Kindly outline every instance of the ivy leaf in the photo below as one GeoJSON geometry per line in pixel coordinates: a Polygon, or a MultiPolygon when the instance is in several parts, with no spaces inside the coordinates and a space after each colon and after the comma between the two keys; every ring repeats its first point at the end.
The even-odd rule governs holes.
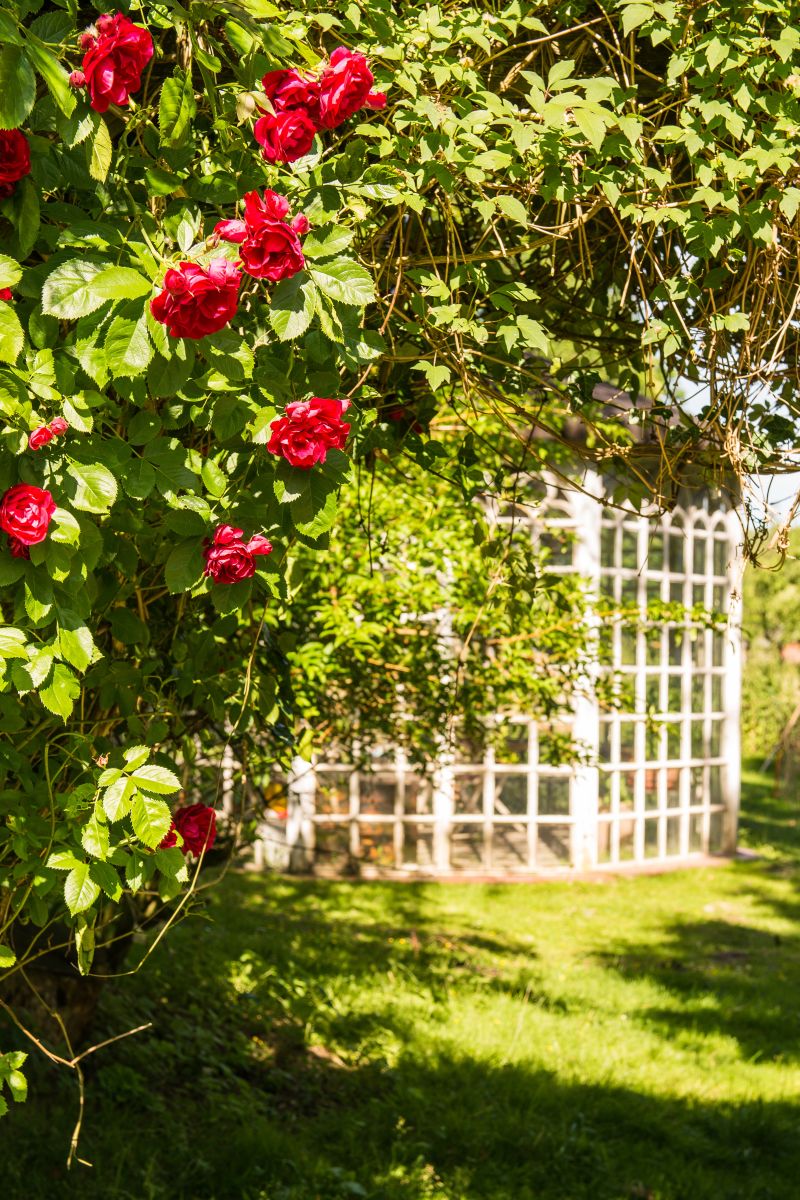
{"type": "Polygon", "coordinates": [[[69,910],[72,916],[89,908],[97,898],[100,892],[100,888],[90,877],[88,863],[81,863],[70,871],[66,878],[64,888],[65,899],[69,910]]]}
{"type": "Polygon", "coordinates": [[[364,267],[350,259],[341,258],[327,262],[322,265],[310,268],[310,274],[320,291],[330,299],[348,305],[363,308],[374,300],[374,283],[372,277],[364,267]]]}
{"type": "Polygon", "coordinates": [[[49,685],[39,691],[39,697],[44,706],[50,711],[59,716],[66,722],[73,710],[75,703],[81,692],[81,686],[79,681],[70,669],[61,663],[56,663],[53,669],[53,676],[49,685]]]}
{"type": "Polygon", "coordinates": [[[42,309],[44,313],[63,319],[75,319],[93,312],[104,303],[103,298],[95,293],[91,285],[96,277],[103,272],[103,267],[91,261],[74,259],[60,265],[46,279],[42,294],[42,309]]]}
{"type": "Polygon", "coordinates": [[[279,282],[273,293],[269,311],[270,324],[280,340],[285,341],[294,339],[306,331],[310,324],[315,310],[315,286],[306,272],[302,271],[289,278],[279,282]]]}
{"type": "Polygon", "coordinates": [[[117,482],[110,470],[99,463],[88,465],[71,461],[69,471],[69,476],[73,489],[72,502],[76,508],[82,511],[94,513],[107,513],[117,498],[117,482]]]}
{"type": "Polygon", "coordinates": [[[19,127],[33,108],[36,92],[36,84],[34,72],[27,58],[19,46],[6,44],[0,47],[0,128],[9,130],[19,127]]]}
{"type": "Polygon", "coordinates": [[[144,844],[151,848],[155,848],[163,839],[169,830],[172,820],[170,808],[163,800],[139,793],[134,800],[131,810],[131,818],[134,832],[144,844]]]}
{"type": "Polygon", "coordinates": [[[20,321],[10,303],[0,301],[0,361],[11,364],[15,363],[23,348],[25,339],[24,334],[20,321]]]}

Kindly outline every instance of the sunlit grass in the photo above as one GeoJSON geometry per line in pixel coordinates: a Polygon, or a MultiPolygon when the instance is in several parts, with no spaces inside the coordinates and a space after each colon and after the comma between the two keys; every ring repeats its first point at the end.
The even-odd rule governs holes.
{"type": "Polygon", "coordinates": [[[153,1020],[153,1031],[102,1052],[92,1074],[82,1152],[96,1168],[68,1179],[62,1165],[75,1098],[67,1083],[49,1072],[37,1078],[27,1127],[18,1112],[1,1132],[13,1140],[10,1200],[80,1195],[107,1200],[336,1200],[353,1195],[381,1200],[637,1200],[768,1200],[799,1195],[798,1086],[800,1082],[800,857],[792,804],[776,796],[770,782],[750,775],[745,838],[771,847],[769,860],[604,883],[500,886],[309,883],[250,875],[233,876],[212,896],[208,919],[190,919],[154,954],[145,973],[109,987],[102,1006],[102,1033],[153,1020]]]}

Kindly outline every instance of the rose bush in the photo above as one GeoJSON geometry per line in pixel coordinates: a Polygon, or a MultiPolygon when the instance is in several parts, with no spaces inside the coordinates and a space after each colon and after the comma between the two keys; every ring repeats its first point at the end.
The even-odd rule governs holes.
{"type": "MultiPolygon", "coordinates": [[[[396,595],[355,621],[328,608],[299,652],[306,582],[328,553],[340,489],[358,476],[365,505],[347,528],[370,531],[371,477],[388,478],[400,497],[411,479],[431,477],[468,503],[482,493],[511,505],[545,460],[567,473],[576,416],[584,433],[580,455],[609,467],[619,492],[670,504],[688,463],[718,479],[721,457],[741,469],[791,461],[796,390],[793,263],[800,196],[787,132],[796,126],[794,13],[779,3],[737,13],[711,2],[700,21],[689,5],[623,3],[606,12],[591,4],[359,5],[313,0],[288,14],[270,0],[146,1],[106,12],[53,0],[0,0],[0,604],[0,719],[8,736],[0,764],[0,988],[21,984],[26,963],[44,951],[63,953],[85,973],[117,938],[121,914],[185,912],[198,865],[166,840],[178,809],[209,800],[196,781],[231,745],[244,778],[266,773],[322,728],[300,721],[295,696],[347,696],[353,661],[384,661],[363,644],[396,595]],[[650,436],[636,440],[592,394],[598,374],[652,402],[634,413],[650,436]],[[671,420],[677,380],[710,380],[713,402],[671,420]],[[333,641],[361,640],[358,658],[333,641]]],[[[422,673],[387,714],[407,713],[417,691],[442,696],[422,673]]],[[[503,651],[504,697],[531,678],[503,651]]],[[[467,592],[476,617],[502,600],[505,578],[480,601],[467,592]]],[[[498,546],[488,537],[478,552],[492,581],[498,546]]],[[[441,606],[439,586],[418,593],[441,606]]],[[[352,552],[372,566],[372,545],[352,552]]]]}

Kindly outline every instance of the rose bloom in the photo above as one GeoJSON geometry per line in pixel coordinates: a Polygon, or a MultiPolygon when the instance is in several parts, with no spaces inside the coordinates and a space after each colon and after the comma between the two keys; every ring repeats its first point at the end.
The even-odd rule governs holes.
{"type": "Polygon", "coordinates": [[[383,108],[386,103],[386,96],[382,93],[372,92],[374,77],[369,67],[366,55],[340,47],[331,54],[329,66],[323,71],[319,85],[319,122],[322,128],[334,129],[364,106],[383,108]]]}
{"type": "Polygon", "coordinates": [[[3,287],[5,288],[0,288],[0,301],[7,302],[12,302],[13,296],[11,289],[7,287],[3,287]]]}
{"type": "Polygon", "coordinates": [[[0,198],[5,198],[11,196],[15,189],[16,183],[30,172],[30,150],[27,138],[20,129],[8,130],[0,129],[0,198]]]}
{"type": "Polygon", "coordinates": [[[254,576],[256,569],[255,556],[269,554],[272,550],[272,544],[262,535],[256,534],[247,542],[243,542],[243,531],[228,525],[221,525],[216,529],[212,541],[206,545],[203,553],[206,565],[204,574],[214,580],[218,584],[233,584],[254,576]]]}
{"type": "Polygon", "coordinates": [[[51,433],[55,436],[59,436],[64,434],[69,429],[69,425],[65,418],[60,416],[55,418],[50,422],[48,427],[51,433]]]}
{"type": "Polygon", "coordinates": [[[293,466],[307,469],[325,461],[329,448],[343,449],[351,426],[341,419],[349,404],[347,400],[314,397],[306,401],[287,404],[284,415],[272,421],[271,426],[272,433],[266,449],[271,452],[282,457],[293,466]]]}
{"type": "Polygon", "coordinates": [[[298,237],[289,223],[283,219],[288,210],[288,200],[271,192],[266,192],[263,201],[255,191],[245,195],[245,221],[247,236],[241,245],[240,256],[245,270],[252,276],[276,281],[293,276],[304,267],[305,261],[298,237]]]}
{"type": "Polygon", "coordinates": [[[29,484],[21,483],[14,486],[7,491],[0,502],[0,529],[26,546],[39,543],[46,537],[51,517],[56,507],[50,492],[29,484]]]}
{"type": "Polygon", "coordinates": [[[97,36],[90,41],[85,34],[81,39],[82,46],[88,47],[82,63],[83,75],[90,94],[90,106],[99,113],[106,112],[110,104],[125,106],[129,101],[129,94],[140,89],[142,72],[153,55],[153,40],[148,30],[134,24],[123,14],[118,13],[114,16],[104,15],[97,20],[97,36]]]}
{"type": "Polygon", "coordinates": [[[56,434],[47,426],[41,426],[30,433],[28,443],[30,450],[37,450],[50,442],[56,434]]]}
{"type": "Polygon", "coordinates": [[[180,848],[184,854],[191,853],[198,857],[204,849],[209,849],[213,846],[216,836],[216,814],[212,807],[201,804],[194,804],[175,811],[170,829],[158,847],[164,849],[176,846],[178,832],[184,840],[180,848]]]}
{"type": "Polygon", "coordinates": [[[30,559],[30,553],[28,547],[15,537],[9,535],[8,540],[8,546],[10,554],[15,558],[30,559]]]}
{"type": "Polygon", "coordinates": [[[218,331],[228,324],[237,311],[241,276],[238,268],[223,256],[212,260],[207,269],[183,260],[177,269],[171,269],[166,272],[163,289],[151,302],[151,313],[156,320],[167,326],[170,336],[198,339],[218,331]]]}
{"type": "Polygon", "coordinates": [[[265,114],[255,122],[254,131],[255,140],[262,146],[262,156],[269,162],[292,162],[307,155],[311,149],[317,130],[315,122],[302,110],[292,110],[275,114],[265,114]]]}
{"type": "Polygon", "coordinates": [[[270,101],[276,114],[282,112],[299,110],[305,113],[314,124],[318,124],[319,110],[319,85],[317,80],[311,76],[305,76],[295,69],[284,69],[267,72],[262,79],[262,86],[264,93],[270,101]]]}

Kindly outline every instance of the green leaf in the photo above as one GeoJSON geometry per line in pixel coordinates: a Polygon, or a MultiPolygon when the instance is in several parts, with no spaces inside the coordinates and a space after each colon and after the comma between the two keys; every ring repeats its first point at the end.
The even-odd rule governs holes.
{"type": "Polygon", "coordinates": [[[39,698],[46,708],[63,719],[65,723],[72,712],[76,701],[80,695],[81,686],[79,681],[69,668],[60,663],[56,663],[53,669],[53,676],[49,685],[39,691],[39,698]]]}
{"type": "Polygon", "coordinates": [[[374,283],[372,277],[364,267],[350,259],[341,258],[327,262],[322,265],[310,268],[310,274],[320,291],[330,299],[350,306],[363,307],[374,301],[374,283]]]}
{"type": "Polygon", "coordinates": [[[158,122],[162,146],[177,146],[184,140],[190,122],[196,111],[191,76],[178,67],[172,77],[164,81],[161,88],[158,122]]]}
{"type": "Polygon", "coordinates": [[[113,320],[106,336],[105,347],[106,361],[113,376],[133,376],[144,373],[153,357],[154,350],[147,331],[147,321],[144,315],[136,321],[119,316],[113,320]]]}
{"type": "Polygon", "coordinates": [[[87,910],[94,902],[100,893],[100,888],[90,877],[88,863],[81,863],[70,871],[66,878],[64,888],[65,899],[71,915],[87,910]]]}
{"type": "Polygon", "coordinates": [[[134,832],[144,844],[151,848],[155,848],[166,835],[169,830],[172,819],[170,809],[166,802],[157,798],[139,793],[134,800],[131,810],[131,818],[134,832]]]}
{"type": "Polygon", "coordinates": [[[501,211],[508,217],[524,227],[527,228],[530,219],[527,210],[521,201],[513,195],[502,195],[497,198],[497,204],[501,211]]]}
{"type": "Polygon", "coordinates": [[[91,139],[87,144],[87,163],[90,176],[99,182],[105,181],[113,159],[113,147],[108,129],[105,123],[101,118],[91,139]]]}
{"type": "Polygon", "coordinates": [[[10,968],[16,961],[16,956],[12,949],[5,945],[0,945],[0,970],[10,968]]]}
{"type": "Polygon", "coordinates": [[[66,610],[59,610],[58,617],[59,628],[58,635],[60,655],[71,665],[81,672],[85,671],[93,659],[95,647],[91,632],[87,626],[81,622],[79,617],[66,610]]]}
{"type": "Polygon", "coordinates": [[[0,658],[17,658],[28,659],[26,647],[27,637],[23,630],[12,627],[1,627],[0,632],[0,658]]]}
{"type": "Polygon", "coordinates": [[[36,84],[34,72],[27,58],[19,46],[6,44],[0,46],[0,128],[11,130],[19,127],[33,108],[36,92],[36,84]]]}
{"type": "Polygon", "coordinates": [[[16,1103],[23,1103],[27,1100],[28,1086],[25,1076],[18,1070],[12,1070],[6,1077],[5,1081],[16,1103]]]}
{"type": "Polygon", "coordinates": [[[306,272],[302,271],[289,278],[279,282],[272,295],[269,312],[270,324],[281,341],[294,339],[306,331],[314,315],[316,288],[306,272]]]}
{"type": "Polygon", "coordinates": [[[40,224],[40,212],[39,195],[36,187],[30,177],[25,177],[18,183],[14,199],[16,214],[15,218],[21,256],[25,258],[29,255],[35,244],[38,235],[40,224]]]}
{"type": "Polygon", "coordinates": [[[69,478],[73,488],[72,502],[76,508],[82,511],[94,513],[105,513],[110,509],[117,497],[117,482],[110,470],[99,463],[89,465],[78,463],[73,460],[69,468],[69,478]]]}
{"type": "Polygon", "coordinates": [[[148,294],[153,289],[150,281],[137,271],[126,267],[111,267],[102,270],[94,279],[92,285],[92,290],[104,300],[133,300],[148,294]]]}
{"type": "Polygon", "coordinates": [[[131,777],[139,788],[146,791],[161,794],[171,794],[181,789],[181,783],[177,776],[170,770],[156,764],[145,764],[135,770],[131,777]]]}
{"type": "Polygon", "coordinates": [[[112,864],[108,862],[95,860],[90,864],[89,869],[92,880],[115,902],[119,900],[122,894],[122,885],[117,871],[112,864]]]}
{"type": "Polygon", "coordinates": [[[336,225],[311,231],[305,238],[303,242],[303,254],[308,259],[317,259],[337,255],[353,241],[353,231],[343,226],[336,225]]]}
{"type": "Polygon", "coordinates": [[[80,539],[80,525],[72,513],[62,508],[57,508],[52,516],[48,539],[59,544],[70,545],[77,545],[80,539]]]}
{"type": "Polygon", "coordinates": [[[5,255],[0,255],[0,287],[14,287],[19,281],[22,275],[22,267],[16,260],[5,255]]]}
{"type": "Polygon", "coordinates": [[[99,820],[95,812],[81,831],[81,842],[87,853],[93,857],[104,860],[109,855],[110,838],[108,826],[99,820]]]}
{"type": "Polygon", "coordinates": [[[52,852],[47,860],[46,865],[48,868],[56,870],[70,870],[75,867],[80,865],[80,860],[76,858],[72,851],[66,850],[52,852]]]}
{"type": "Polygon", "coordinates": [[[11,364],[15,363],[23,348],[25,339],[23,329],[15,311],[10,303],[0,301],[0,361],[11,364]]]}
{"type": "Polygon", "coordinates": [[[76,107],[76,98],[74,92],[69,83],[69,75],[51,51],[42,45],[37,45],[29,35],[26,53],[44,80],[55,102],[61,111],[69,118],[76,107]]]}
{"type": "Polygon", "coordinates": [[[104,792],[102,801],[104,810],[110,822],[115,822],[126,816],[130,810],[135,787],[128,777],[121,777],[109,785],[104,792]]]}
{"type": "Polygon", "coordinates": [[[624,35],[627,35],[653,17],[654,13],[652,4],[645,4],[635,3],[627,6],[623,9],[622,23],[624,35]]]}
{"type": "Polygon", "coordinates": [[[93,280],[103,271],[103,267],[93,262],[75,259],[59,265],[46,279],[42,294],[42,308],[44,312],[62,319],[75,319],[93,312],[104,303],[103,298],[95,293],[92,287],[93,280]]]}
{"type": "Polygon", "coordinates": [[[199,580],[202,574],[204,565],[201,541],[197,538],[191,538],[178,543],[172,550],[165,564],[165,575],[168,589],[172,593],[178,593],[190,590],[199,580]]]}
{"type": "Polygon", "coordinates": [[[122,478],[123,486],[127,494],[135,499],[145,499],[152,491],[155,485],[156,477],[154,468],[150,463],[140,459],[136,459],[125,468],[122,478]]]}

